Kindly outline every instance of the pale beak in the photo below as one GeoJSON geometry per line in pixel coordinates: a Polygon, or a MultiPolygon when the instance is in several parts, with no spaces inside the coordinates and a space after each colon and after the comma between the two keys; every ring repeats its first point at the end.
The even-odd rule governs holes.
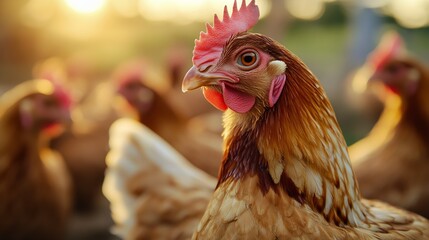
{"type": "Polygon", "coordinates": [[[239,82],[238,81],[238,79],[223,72],[201,72],[194,66],[190,69],[189,69],[184,78],[182,84],[182,91],[185,92],[199,88],[203,86],[208,86],[219,85],[219,82],[222,81],[233,83],[239,82]]]}
{"type": "Polygon", "coordinates": [[[190,90],[192,90],[201,87],[202,85],[201,81],[198,79],[200,78],[198,72],[199,74],[199,72],[194,65],[193,67],[189,69],[184,78],[182,84],[182,92],[184,92],[184,93],[190,90]]]}
{"type": "Polygon", "coordinates": [[[217,82],[215,78],[207,76],[203,73],[201,73],[194,65],[193,67],[189,69],[184,78],[182,84],[182,92],[187,92],[187,91],[196,89],[201,87],[204,86],[210,85],[217,84],[217,82]]]}

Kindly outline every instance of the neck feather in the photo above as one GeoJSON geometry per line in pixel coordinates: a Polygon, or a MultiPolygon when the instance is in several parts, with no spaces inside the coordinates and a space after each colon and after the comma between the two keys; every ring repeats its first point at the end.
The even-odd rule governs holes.
{"type": "Polygon", "coordinates": [[[43,140],[38,132],[30,130],[24,130],[20,124],[19,117],[18,104],[16,104],[7,111],[3,112],[0,116],[0,131],[2,134],[0,138],[0,177],[2,177],[14,167],[12,166],[26,166],[31,165],[31,167],[15,167],[16,169],[33,170],[34,166],[40,163],[39,149],[44,146],[46,146],[46,141],[43,140]]]}
{"type": "Polygon", "coordinates": [[[289,196],[302,204],[307,205],[324,216],[327,221],[340,225],[348,224],[354,226],[361,224],[365,220],[364,208],[360,201],[360,196],[354,175],[351,167],[346,144],[339,127],[332,107],[328,100],[324,91],[317,80],[304,64],[292,55],[291,59],[284,59],[288,67],[286,71],[287,81],[281,97],[276,105],[272,108],[266,108],[254,124],[244,123],[243,116],[232,112],[227,112],[224,121],[225,152],[218,185],[231,178],[237,180],[243,179],[250,175],[257,175],[259,179],[259,186],[262,192],[266,193],[271,190],[275,192],[284,191],[289,196]]]}

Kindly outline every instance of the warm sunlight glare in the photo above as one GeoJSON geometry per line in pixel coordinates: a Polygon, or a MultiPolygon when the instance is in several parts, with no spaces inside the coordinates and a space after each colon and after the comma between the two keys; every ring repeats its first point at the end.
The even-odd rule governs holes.
{"type": "Polygon", "coordinates": [[[391,2],[390,9],[393,15],[398,21],[402,26],[409,28],[418,28],[426,26],[429,24],[429,1],[425,0],[410,0],[406,1],[400,0],[392,0],[391,2]]]}
{"type": "Polygon", "coordinates": [[[68,6],[72,9],[80,13],[91,13],[95,12],[99,10],[104,6],[105,2],[105,0],[65,0],[68,6]]]}
{"type": "Polygon", "coordinates": [[[367,87],[368,80],[371,74],[371,70],[368,67],[364,66],[357,70],[357,71],[354,75],[352,81],[352,88],[355,93],[360,94],[364,93],[366,91],[367,87]]]}
{"type": "Polygon", "coordinates": [[[325,4],[323,1],[319,0],[288,0],[286,1],[285,2],[286,8],[291,15],[297,18],[305,20],[316,20],[320,18],[323,14],[325,10],[325,4]]]}
{"type": "Polygon", "coordinates": [[[112,5],[116,12],[120,15],[124,17],[134,17],[138,16],[138,4],[136,1],[132,0],[111,0],[112,5]]]}
{"type": "Polygon", "coordinates": [[[27,2],[27,3],[23,8],[21,14],[22,22],[29,26],[36,27],[41,27],[45,25],[52,17],[54,14],[55,10],[55,6],[48,1],[42,0],[31,0],[27,2]]]}
{"type": "MultiPolygon", "coordinates": [[[[224,6],[228,4],[228,9],[231,11],[234,1],[232,0],[201,0],[197,1],[193,0],[139,0],[139,11],[142,16],[143,17],[149,20],[156,21],[161,21],[166,20],[181,24],[196,21],[207,21],[209,22],[213,20],[213,14],[216,13],[222,16],[224,6]]],[[[266,1],[256,0],[257,5],[260,7],[261,17],[265,16],[269,10],[269,3],[266,1]]],[[[238,1],[239,7],[242,1],[238,1]]]]}

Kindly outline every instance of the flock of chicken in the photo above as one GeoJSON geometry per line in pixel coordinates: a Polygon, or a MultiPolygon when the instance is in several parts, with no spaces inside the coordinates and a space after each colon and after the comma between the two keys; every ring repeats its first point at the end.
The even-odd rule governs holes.
{"type": "Polygon", "coordinates": [[[64,239],[73,204],[82,209],[93,207],[97,190],[101,190],[110,203],[111,214],[114,224],[113,233],[124,239],[254,239],[429,239],[429,174],[429,69],[410,55],[398,34],[389,34],[369,57],[364,66],[372,75],[365,80],[368,91],[373,91],[384,104],[384,112],[368,137],[347,148],[330,102],[318,80],[298,57],[269,37],[247,31],[259,21],[259,10],[254,0],[247,4],[243,0],[241,8],[235,1],[231,16],[225,7],[222,21],[215,14],[214,25],[209,25],[196,41],[192,59],[193,65],[184,78],[182,85],[183,92],[201,88],[207,101],[223,112],[223,146],[218,128],[210,126],[196,128],[194,124],[209,121],[209,125],[220,126],[221,118],[216,114],[208,114],[196,121],[176,112],[163,95],[151,88],[142,72],[143,64],[136,64],[118,73],[115,78],[115,95],[120,96],[120,101],[111,104],[111,110],[102,123],[93,124],[91,133],[69,129],[72,99],[66,88],[53,79],[37,79],[22,83],[0,97],[0,239],[64,239]],[[69,147],[77,144],[86,150],[75,151],[69,147]],[[79,164],[86,165],[87,169],[78,168],[79,164]],[[131,117],[117,119],[125,114],[131,117]]]}

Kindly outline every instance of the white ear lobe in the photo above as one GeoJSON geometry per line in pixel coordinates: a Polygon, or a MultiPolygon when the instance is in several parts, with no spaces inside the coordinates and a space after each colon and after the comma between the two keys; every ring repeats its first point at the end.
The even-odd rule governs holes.
{"type": "Polygon", "coordinates": [[[268,98],[270,107],[273,107],[278,100],[281,94],[285,84],[286,80],[286,76],[283,72],[283,74],[277,76],[272,80],[269,93],[269,97],[268,98]]]}
{"type": "Polygon", "coordinates": [[[272,60],[268,65],[268,71],[270,75],[277,76],[284,73],[287,67],[286,63],[282,61],[278,60],[272,60]]]}

